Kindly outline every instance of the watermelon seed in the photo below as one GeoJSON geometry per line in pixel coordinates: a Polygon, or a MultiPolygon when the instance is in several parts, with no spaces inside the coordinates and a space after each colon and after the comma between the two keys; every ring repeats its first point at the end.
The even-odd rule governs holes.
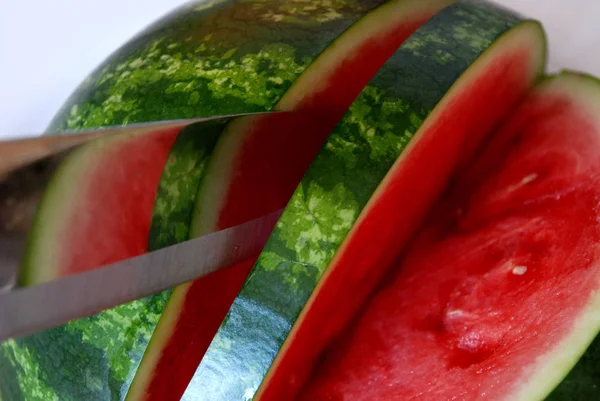
{"type": "Polygon", "coordinates": [[[537,173],[532,173],[522,178],[520,182],[516,184],[512,185],[507,188],[506,192],[512,192],[517,189],[532,182],[536,179],[537,179],[538,175],[537,173]]]}
{"type": "Polygon", "coordinates": [[[535,180],[538,176],[536,173],[533,173],[528,175],[522,179],[521,184],[524,185],[529,183],[535,180]]]}
{"type": "Polygon", "coordinates": [[[525,274],[527,270],[527,266],[515,266],[512,270],[512,274],[521,276],[525,274]]]}
{"type": "Polygon", "coordinates": [[[446,317],[459,316],[463,316],[465,314],[464,311],[460,310],[457,309],[457,310],[448,311],[446,315],[448,316],[446,317]]]}

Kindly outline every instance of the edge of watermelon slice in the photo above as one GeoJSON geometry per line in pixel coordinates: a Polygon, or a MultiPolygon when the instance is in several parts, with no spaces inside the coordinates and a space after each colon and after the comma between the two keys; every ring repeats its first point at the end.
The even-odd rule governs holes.
{"type": "Polygon", "coordinates": [[[238,118],[227,125],[214,151],[207,169],[205,178],[197,197],[196,208],[191,230],[195,236],[222,229],[238,224],[245,219],[255,218],[269,211],[285,206],[310,162],[335,126],[361,91],[385,62],[410,35],[440,10],[454,2],[454,0],[393,0],[378,7],[365,15],[334,41],[295,82],[275,106],[273,110],[286,111],[307,111],[304,116],[297,118],[282,118],[281,122],[271,116],[254,116],[238,118]],[[254,193],[262,194],[260,200],[248,198],[248,201],[258,203],[248,215],[248,206],[244,205],[244,217],[237,216],[235,208],[239,208],[239,197],[254,193]],[[280,169],[287,164],[299,170],[291,174],[287,171],[278,176],[274,169],[280,169]],[[271,201],[267,194],[275,187],[281,194],[271,201]],[[308,140],[311,150],[299,152],[308,140]],[[304,119],[312,120],[305,126],[296,127],[304,119]],[[301,154],[300,161],[295,160],[295,151],[301,154]],[[261,158],[267,159],[269,163],[261,164],[261,158]],[[264,202],[273,203],[264,207],[264,202]]]}

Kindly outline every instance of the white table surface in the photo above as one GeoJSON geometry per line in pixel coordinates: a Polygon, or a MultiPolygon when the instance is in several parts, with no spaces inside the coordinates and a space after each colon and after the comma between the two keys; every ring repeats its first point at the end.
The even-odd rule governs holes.
{"type": "MultiPolygon", "coordinates": [[[[184,4],[184,0],[0,0],[0,136],[37,133],[42,131],[63,102],[86,75],[98,65],[109,54],[147,25],[177,6],[184,4]]],[[[565,67],[581,70],[600,76],[600,0],[495,0],[498,2],[542,21],[549,37],[549,68],[552,72],[565,67]]]]}

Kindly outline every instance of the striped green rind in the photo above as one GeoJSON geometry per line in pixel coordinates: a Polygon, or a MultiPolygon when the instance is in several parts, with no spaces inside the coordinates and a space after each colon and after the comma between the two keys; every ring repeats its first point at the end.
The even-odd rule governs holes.
{"type": "MultiPolygon", "coordinates": [[[[148,121],[251,112],[271,109],[313,59],[317,56],[352,23],[385,0],[319,0],[308,2],[297,0],[210,0],[187,5],[153,25],[119,50],[85,80],[56,115],[47,130],[53,132],[148,121]]],[[[13,400],[116,400],[123,399],[170,294],[166,292],[135,301],[59,328],[3,344],[0,351],[0,371],[5,373],[0,381],[0,399],[13,400]],[[46,372],[51,366],[57,372],[46,372]],[[76,371],[64,370],[65,365],[76,371]],[[104,390],[95,389],[101,383],[104,390]]],[[[156,249],[187,239],[190,213],[206,161],[214,145],[212,133],[205,138],[195,138],[192,132],[186,130],[177,140],[171,152],[160,184],[152,220],[149,248],[156,249]]]]}
{"type": "Polygon", "coordinates": [[[520,22],[518,16],[484,3],[461,2],[447,8],[434,17],[409,38],[379,72],[354,103],[313,163],[285,210],[278,224],[205,356],[184,396],[185,400],[223,400],[252,398],[314,288],[372,194],[422,122],[468,66],[502,34],[520,22]]]}
{"type": "Polygon", "coordinates": [[[4,381],[0,381],[2,385],[2,398],[8,400],[16,399],[35,400],[95,400],[122,399],[152,332],[153,327],[150,323],[158,320],[162,306],[166,301],[165,294],[160,294],[117,307],[87,319],[81,319],[70,324],[17,340],[9,340],[1,346],[0,371],[6,372],[6,377],[13,377],[10,386],[4,386],[4,381]]]}
{"type": "Polygon", "coordinates": [[[155,250],[188,240],[190,236],[190,225],[194,208],[194,200],[210,157],[219,137],[225,126],[227,120],[215,120],[185,127],[179,134],[168,157],[159,185],[155,201],[148,242],[148,250],[155,250]]]}
{"type": "Polygon", "coordinates": [[[69,99],[51,123],[50,130],[64,130],[157,120],[239,113],[269,110],[312,60],[353,22],[385,0],[323,0],[307,1],[259,0],[219,1],[212,0],[187,6],[153,26],[122,48],[92,74],[69,99]]]}

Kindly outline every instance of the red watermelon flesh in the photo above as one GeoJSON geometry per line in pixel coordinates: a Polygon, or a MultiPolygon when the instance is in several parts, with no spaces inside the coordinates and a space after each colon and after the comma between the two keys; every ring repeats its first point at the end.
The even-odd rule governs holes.
{"type": "MultiPolygon", "coordinates": [[[[274,109],[282,111],[293,110],[293,113],[238,118],[226,128],[214,151],[199,193],[198,208],[192,229],[193,235],[199,235],[233,226],[273,211],[286,205],[308,167],[335,126],[365,85],[408,36],[449,2],[436,0],[427,2],[407,1],[396,1],[366,16],[317,59],[284,96],[274,109]]],[[[137,395],[144,392],[144,400],[178,399],[182,395],[253,265],[256,257],[215,273],[211,276],[177,287],[172,296],[153,337],[152,362],[142,361],[141,369],[153,370],[140,374],[146,379],[136,381],[130,393],[137,395]]]]}
{"type": "Polygon", "coordinates": [[[37,224],[31,234],[29,247],[37,251],[26,254],[25,264],[30,268],[24,269],[26,276],[21,279],[29,285],[46,281],[57,276],[63,276],[89,270],[97,267],[146,253],[151,218],[158,186],[171,146],[182,128],[180,125],[152,132],[138,132],[125,136],[115,136],[97,140],[82,147],[69,156],[69,162],[58,170],[45,195],[46,201],[42,201],[36,219],[44,220],[45,224],[37,224]],[[38,238],[45,238],[42,249],[34,245],[38,238]],[[70,247],[58,246],[67,242],[70,247]],[[75,187],[79,195],[72,194],[75,187]],[[78,182],[75,186],[68,183],[78,182]],[[71,177],[65,181],[65,175],[71,177]],[[45,266],[40,270],[35,267],[45,266]]]}
{"type": "Polygon", "coordinates": [[[301,399],[403,400],[416,398],[426,400],[457,399],[463,400],[490,399],[524,400],[543,399],[577,361],[600,328],[597,290],[600,283],[600,262],[597,250],[600,242],[600,92],[598,83],[590,90],[590,78],[565,73],[540,85],[496,134],[486,150],[435,209],[391,276],[346,333],[328,350],[303,392],[301,399]]]}

